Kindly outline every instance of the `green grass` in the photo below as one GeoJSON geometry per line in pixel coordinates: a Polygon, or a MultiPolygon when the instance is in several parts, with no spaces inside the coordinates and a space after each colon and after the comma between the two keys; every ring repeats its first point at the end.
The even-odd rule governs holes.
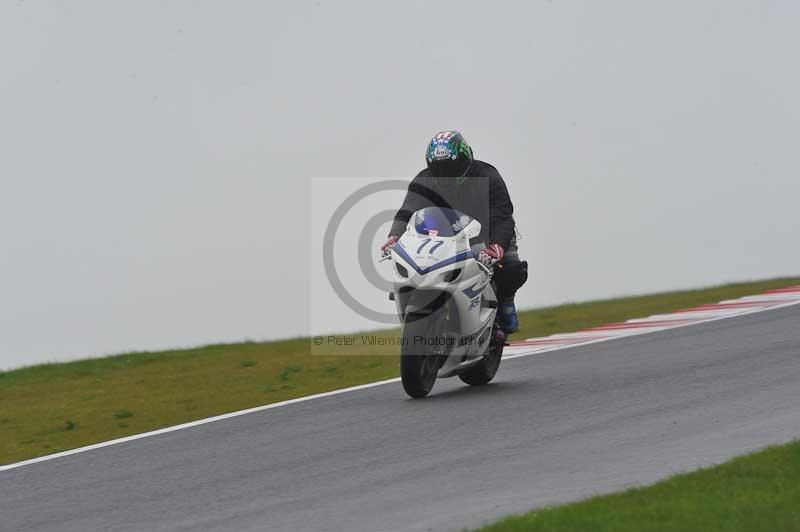
{"type": "Polygon", "coordinates": [[[800,531],[800,441],[788,445],[772,447],[760,452],[735,459],[718,466],[670,478],[651,486],[593,498],[577,503],[543,509],[519,516],[510,517],[481,529],[481,532],[684,532],[751,532],[800,531]]]}
{"type": "MultiPolygon", "coordinates": [[[[322,346],[313,349],[309,338],[274,342],[226,344],[171,351],[134,353],[65,363],[39,365],[0,373],[0,463],[9,463],[237,410],[395,377],[399,374],[398,348],[392,345],[366,346],[359,343],[347,348],[322,346]]],[[[533,310],[521,313],[522,329],[514,338],[524,338],[577,330],[593,326],[761,292],[768,289],[800,284],[800,277],[739,284],[700,290],[632,297],[533,310]]],[[[370,333],[389,340],[398,336],[397,329],[370,333]]]]}

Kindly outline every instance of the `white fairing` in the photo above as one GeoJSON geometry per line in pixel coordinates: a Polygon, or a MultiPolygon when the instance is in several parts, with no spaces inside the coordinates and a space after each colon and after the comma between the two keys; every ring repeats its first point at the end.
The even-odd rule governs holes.
{"type": "Polygon", "coordinates": [[[412,220],[392,251],[394,282],[393,292],[398,314],[402,322],[408,312],[416,312],[437,295],[446,292],[449,296],[446,310],[448,314],[447,327],[456,329],[437,332],[438,337],[449,339],[447,360],[438,372],[440,377],[451,376],[480,360],[489,347],[497,308],[497,300],[491,285],[492,272],[474,259],[469,241],[480,234],[481,226],[477,220],[471,220],[454,236],[442,236],[418,233],[414,225],[412,220]],[[455,270],[460,270],[457,277],[453,278],[455,270]],[[408,276],[400,273],[404,269],[408,276]]]}

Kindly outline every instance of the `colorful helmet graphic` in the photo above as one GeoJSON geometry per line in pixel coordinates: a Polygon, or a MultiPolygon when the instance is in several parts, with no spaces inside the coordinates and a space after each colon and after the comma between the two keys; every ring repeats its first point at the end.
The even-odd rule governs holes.
{"type": "Polygon", "coordinates": [[[426,154],[426,162],[429,169],[435,177],[463,177],[473,161],[473,151],[460,132],[456,131],[444,131],[436,134],[430,141],[426,154]]]}

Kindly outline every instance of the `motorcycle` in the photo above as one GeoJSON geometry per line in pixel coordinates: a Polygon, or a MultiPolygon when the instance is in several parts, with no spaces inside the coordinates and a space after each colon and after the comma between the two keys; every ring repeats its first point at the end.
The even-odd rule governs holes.
{"type": "Polygon", "coordinates": [[[468,385],[485,385],[493,379],[499,367],[506,338],[497,321],[497,290],[492,281],[494,271],[477,260],[478,253],[485,244],[476,241],[482,225],[470,216],[453,209],[430,207],[418,211],[412,215],[406,230],[385,258],[393,261],[393,290],[389,296],[395,303],[402,325],[400,362],[402,384],[407,394],[413,398],[422,398],[429,394],[437,378],[457,376],[468,385]]]}

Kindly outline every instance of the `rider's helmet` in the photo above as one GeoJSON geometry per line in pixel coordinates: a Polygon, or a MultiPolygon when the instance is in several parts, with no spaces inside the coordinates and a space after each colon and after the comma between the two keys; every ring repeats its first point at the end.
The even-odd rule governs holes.
{"type": "Polygon", "coordinates": [[[464,182],[466,174],[473,161],[473,151],[459,131],[444,131],[436,134],[429,143],[426,154],[427,167],[434,178],[454,178],[456,185],[464,182]]]}

